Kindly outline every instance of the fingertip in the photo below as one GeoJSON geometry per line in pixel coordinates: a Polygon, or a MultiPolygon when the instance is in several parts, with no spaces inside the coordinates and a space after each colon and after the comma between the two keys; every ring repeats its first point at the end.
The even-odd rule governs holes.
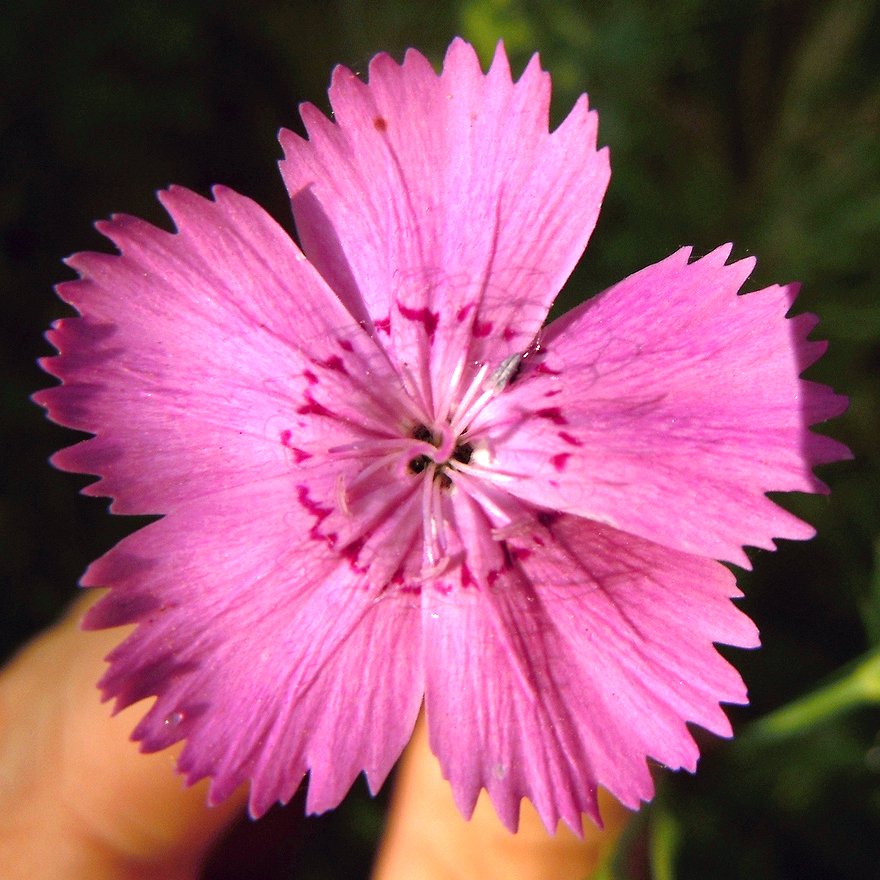
{"type": "Polygon", "coordinates": [[[583,839],[563,825],[555,834],[548,834],[533,805],[523,800],[518,833],[511,834],[500,821],[486,793],[482,792],[470,821],[463,818],[455,806],[449,784],[442,777],[437,760],[429,749],[425,721],[421,718],[399,767],[389,816],[374,868],[372,880],[458,880],[465,877],[478,877],[484,880],[581,880],[593,875],[615,844],[631,814],[602,789],[599,794],[604,826],[601,830],[584,816],[583,839]]]}
{"type": "Polygon", "coordinates": [[[207,808],[205,783],[187,789],[174,768],[178,747],[146,756],[129,737],[145,706],[136,704],[113,716],[111,705],[102,702],[96,684],[105,667],[103,658],[131,628],[87,633],[80,629],[80,620],[97,596],[97,591],[79,598],[61,621],[26,645],[4,669],[0,678],[0,713],[3,717],[0,762],[4,785],[0,794],[0,813],[6,817],[0,838],[0,865],[10,863],[21,872],[2,876],[63,876],[71,880],[134,876],[195,877],[206,850],[243,807],[246,792],[240,791],[219,807],[207,808]]]}

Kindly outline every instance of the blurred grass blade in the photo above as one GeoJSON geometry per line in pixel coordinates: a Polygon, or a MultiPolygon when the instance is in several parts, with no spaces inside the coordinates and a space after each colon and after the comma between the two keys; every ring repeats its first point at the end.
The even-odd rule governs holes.
{"type": "Polygon", "coordinates": [[[845,667],[828,683],[754,722],[738,740],[738,747],[745,748],[768,745],[792,737],[800,735],[857,707],[880,703],[880,648],[872,651],[845,667]]]}
{"type": "MultiPolygon", "coordinates": [[[[871,576],[868,595],[860,604],[860,610],[871,645],[880,645],[880,539],[875,543],[874,552],[874,564],[873,571],[871,576]]],[[[878,327],[880,327],[880,311],[878,311],[878,327]]]]}
{"type": "Polygon", "coordinates": [[[675,880],[676,873],[675,866],[681,838],[681,830],[679,821],[674,814],[660,802],[655,802],[651,809],[651,829],[649,849],[651,876],[652,880],[675,880]]]}

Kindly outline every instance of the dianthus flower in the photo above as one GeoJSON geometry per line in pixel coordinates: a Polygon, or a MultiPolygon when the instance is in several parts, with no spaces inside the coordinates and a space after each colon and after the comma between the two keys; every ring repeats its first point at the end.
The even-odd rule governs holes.
{"type": "Polygon", "coordinates": [[[844,399],[798,376],[825,348],[806,337],[816,320],[808,314],[786,319],[797,287],[779,285],[740,297],[753,260],[727,264],[729,246],[692,261],[686,248],[623,281],[543,328],[549,307],[587,244],[609,180],[608,153],[596,148],[597,119],[583,95],[557,130],[548,132],[549,78],[535,57],[515,83],[502,47],[485,75],[471,46],[455,40],[439,76],[415,50],[399,65],[384,53],[371,61],[367,83],[345,68],[335,69],[330,90],[334,121],[303,105],[308,140],[282,130],[282,172],[291,200],[300,246],[253,201],[219,186],[209,200],[176,186],[159,195],[177,227],[173,234],[126,215],[97,225],[120,253],[80,253],[67,261],[81,276],[58,289],[81,316],[58,321],[48,335],[60,353],[43,364],[64,383],[37,395],[55,421],[96,435],[55,455],[58,467],[101,476],[86,492],[111,497],[114,513],[162,515],[91,565],[82,584],[111,588],[86,618],[87,627],[139,626],[112,654],[101,688],[120,707],[157,696],[133,735],[148,752],[187,739],[178,765],[189,781],[210,776],[213,803],[249,779],[252,814],[290,799],[308,772],[308,810],[336,806],[361,771],[376,791],[396,761],[424,704],[432,747],[465,815],[485,787],[505,825],[516,829],[521,798],[530,798],[546,825],[580,828],[582,812],[598,820],[598,784],[632,808],[654,793],[647,759],[693,771],[699,755],[688,722],[725,737],[732,731],[719,703],[745,703],[745,685],[712,645],[756,646],[756,627],[731,603],[736,579],[717,559],[748,566],[742,545],[772,549],[774,537],[808,539],[814,530],[768,500],[766,491],[823,491],[811,467],[846,456],[843,446],[807,428],[843,411],[844,399]]]}

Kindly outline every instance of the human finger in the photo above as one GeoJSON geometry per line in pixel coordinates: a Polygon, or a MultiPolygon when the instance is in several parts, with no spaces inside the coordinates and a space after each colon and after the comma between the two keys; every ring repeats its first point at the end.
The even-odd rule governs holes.
{"type": "Polygon", "coordinates": [[[600,806],[606,825],[601,831],[586,819],[581,840],[565,826],[552,835],[547,832],[531,804],[523,802],[518,833],[512,834],[500,822],[485,792],[481,794],[471,820],[463,819],[454,803],[450,786],[442,777],[439,764],[429,749],[426,723],[422,717],[401,763],[385,833],[376,861],[373,880],[506,880],[583,880],[593,874],[615,842],[631,814],[604,792],[600,792],[600,806]]]}
{"type": "Polygon", "coordinates": [[[149,880],[186,880],[197,875],[199,865],[212,842],[241,810],[246,793],[240,792],[219,807],[207,808],[205,783],[186,788],[173,767],[179,747],[151,755],[141,754],[129,734],[144,711],[143,704],[132,706],[111,718],[111,707],[101,703],[96,684],[104,668],[103,658],[126,634],[118,629],[85,634],[78,623],[93,598],[90,594],[77,601],[63,619],[24,648],[0,674],[0,811],[0,875],[11,880],[37,877],[70,880],[149,880]]]}

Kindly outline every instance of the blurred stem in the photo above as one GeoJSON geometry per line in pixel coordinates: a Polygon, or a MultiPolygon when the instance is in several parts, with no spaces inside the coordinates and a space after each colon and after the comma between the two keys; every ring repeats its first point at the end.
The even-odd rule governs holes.
{"type": "Polygon", "coordinates": [[[880,647],[870,652],[846,667],[825,685],[765,716],[751,725],[744,735],[739,738],[738,745],[743,748],[768,745],[802,733],[843,713],[860,706],[880,703],[880,647]]]}
{"type": "Polygon", "coordinates": [[[674,880],[676,874],[675,867],[676,858],[679,850],[681,834],[680,824],[674,814],[659,801],[652,806],[651,811],[650,863],[652,880],[674,880]]]}
{"type": "Polygon", "coordinates": [[[615,860],[613,856],[613,852],[608,852],[594,873],[589,876],[588,880],[614,880],[614,864],[615,860]]]}
{"type": "MultiPolygon", "coordinates": [[[[876,540],[874,548],[874,565],[871,577],[869,595],[860,603],[863,620],[871,643],[875,645],[880,644],[880,540],[876,540]]],[[[877,317],[880,322],[880,310],[877,317]]]]}

